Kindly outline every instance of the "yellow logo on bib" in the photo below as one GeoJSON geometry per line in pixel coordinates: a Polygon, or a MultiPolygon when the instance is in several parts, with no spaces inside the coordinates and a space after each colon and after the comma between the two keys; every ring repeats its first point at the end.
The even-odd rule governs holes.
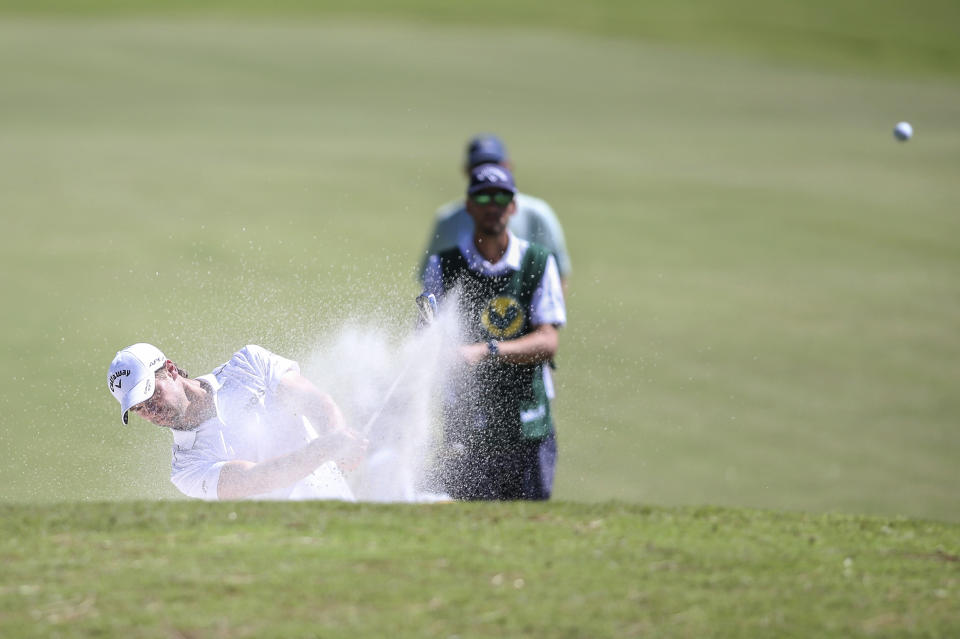
{"type": "Polygon", "coordinates": [[[510,339],[517,336],[523,328],[525,321],[525,313],[518,301],[512,297],[506,296],[499,296],[491,299],[481,314],[481,323],[491,336],[500,339],[510,339]]]}

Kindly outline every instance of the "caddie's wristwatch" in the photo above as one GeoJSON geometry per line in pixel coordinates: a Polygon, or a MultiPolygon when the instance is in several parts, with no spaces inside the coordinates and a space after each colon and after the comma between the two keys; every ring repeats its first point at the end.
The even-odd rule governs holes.
{"type": "Polygon", "coordinates": [[[499,342],[493,339],[489,339],[487,343],[488,350],[491,357],[497,357],[499,354],[499,342]]]}

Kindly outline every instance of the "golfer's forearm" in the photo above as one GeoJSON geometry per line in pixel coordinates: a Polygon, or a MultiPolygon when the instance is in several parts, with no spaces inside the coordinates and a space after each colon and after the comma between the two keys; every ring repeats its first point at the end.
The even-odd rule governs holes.
{"type": "Polygon", "coordinates": [[[314,399],[307,412],[308,418],[315,423],[323,424],[332,432],[342,432],[347,430],[346,421],[338,405],[326,393],[314,399]]]}
{"type": "Polygon", "coordinates": [[[247,461],[230,461],[221,470],[218,485],[218,498],[222,500],[240,499],[266,493],[289,486],[309,475],[319,466],[332,458],[331,453],[333,448],[324,438],[314,440],[304,447],[291,453],[258,463],[247,461]]]}
{"type": "Polygon", "coordinates": [[[299,375],[291,375],[282,379],[278,387],[278,394],[281,401],[294,416],[305,416],[316,426],[321,429],[340,430],[346,430],[345,420],[338,406],[329,395],[319,390],[307,379],[299,375]]]}

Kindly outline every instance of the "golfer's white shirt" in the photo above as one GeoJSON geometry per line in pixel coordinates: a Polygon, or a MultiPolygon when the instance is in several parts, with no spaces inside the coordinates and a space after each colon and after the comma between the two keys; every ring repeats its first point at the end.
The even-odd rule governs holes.
{"type": "MultiPolygon", "coordinates": [[[[543,277],[531,297],[530,321],[533,326],[552,324],[559,327],[566,324],[565,302],[556,261],[553,255],[548,255],[543,277]]],[[[470,269],[485,276],[497,276],[512,271],[519,271],[524,257],[531,243],[519,238],[508,230],[509,240],[507,249],[503,257],[495,263],[491,263],[478,253],[474,245],[472,235],[461,236],[458,246],[470,269]]],[[[430,255],[424,277],[424,288],[426,293],[433,293],[439,300],[443,294],[442,270],[438,255],[430,255]]],[[[549,367],[543,366],[544,380],[548,397],[552,399],[555,394],[549,367]]]]}
{"type": "MultiPolygon", "coordinates": [[[[174,436],[171,481],[187,496],[208,500],[218,500],[217,489],[221,469],[228,461],[243,460],[257,463],[298,450],[317,437],[317,433],[305,418],[292,416],[277,400],[276,391],[280,380],[287,374],[299,374],[298,364],[255,345],[248,345],[233,355],[229,361],[209,374],[198,378],[209,384],[213,391],[217,415],[190,431],[172,431],[174,436]]],[[[321,466],[310,475],[291,486],[253,497],[259,499],[297,500],[318,499],[355,500],[352,492],[335,463],[331,461],[321,466]]]]}

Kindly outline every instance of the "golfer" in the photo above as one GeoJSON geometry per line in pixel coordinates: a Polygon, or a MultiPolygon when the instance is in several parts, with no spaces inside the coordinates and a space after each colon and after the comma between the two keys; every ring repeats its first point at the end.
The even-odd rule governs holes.
{"type": "Polygon", "coordinates": [[[333,400],[301,375],[298,364],[255,345],[247,345],[208,375],[191,378],[152,344],[138,343],[119,351],[109,366],[107,382],[110,391],[120,404],[121,421],[126,425],[129,411],[158,426],[170,429],[173,435],[171,482],[185,495],[210,501],[250,498],[288,500],[327,499],[354,501],[354,497],[337,462],[355,463],[363,453],[366,444],[345,425],[343,415],[333,400]]]}

